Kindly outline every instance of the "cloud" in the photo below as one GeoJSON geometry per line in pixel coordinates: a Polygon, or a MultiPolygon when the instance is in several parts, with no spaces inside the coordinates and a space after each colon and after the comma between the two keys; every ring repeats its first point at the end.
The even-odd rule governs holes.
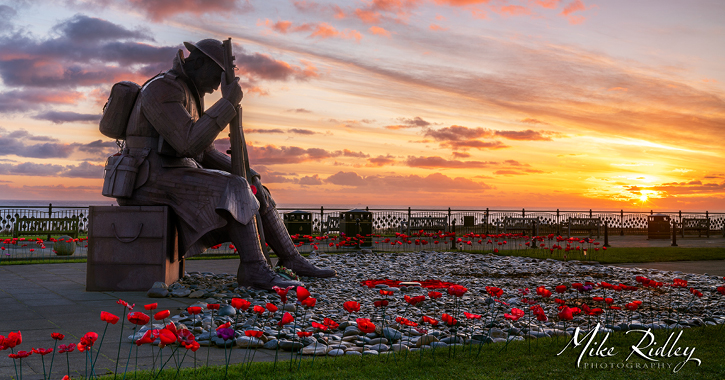
{"type": "Polygon", "coordinates": [[[90,178],[103,178],[104,165],[97,165],[87,162],[83,162],[77,165],[38,164],[31,162],[26,162],[17,164],[10,164],[0,163],[0,174],[11,175],[54,177],[90,178]]]}
{"type": "Polygon", "coordinates": [[[49,136],[40,136],[34,135],[24,130],[7,131],[6,129],[0,127],[0,156],[11,155],[15,155],[20,157],[37,158],[68,158],[72,154],[77,151],[99,155],[105,155],[112,154],[117,148],[114,141],[105,141],[99,140],[88,143],[60,143],[57,138],[49,136]],[[30,142],[41,142],[39,143],[28,143],[30,142]]]}
{"type": "Polygon", "coordinates": [[[206,14],[213,14],[218,17],[238,13],[246,13],[254,10],[248,0],[144,0],[127,0],[131,8],[141,10],[147,17],[155,22],[161,22],[174,16],[180,14],[189,14],[199,16],[206,14]]]}
{"type": "Polygon", "coordinates": [[[499,130],[495,131],[495,135],[498,136],[513,140],[528,141],[552,141],[552,138],[550,136],[555,134],[555,132],[545,131],[535,131],[530,129],[523,131],[503,131],[499,130]]]}
{"type": "Polygon", "coordinates": [[[381,155],[372,158],[368,158],[368,164],[365,166],[376,167],[380,167],[388,165],[391,165],[395,163],[395,157],[389,154],[385,156],[381,155]]]}
{"type": "Polygon", "coordinates": [[[356,30],[350,29],[338,30],[333,26],[325,22],[317,23],[305,23],[296,25],[290,21],[283,21],[273,22],[266,18],[264,22],[258,22],[258,25],[263,25],[267,27],[271,30],[282,34],[286,34],[291,32],[300,33],[309,33],[308,38],[326,39],[329,38],[354,39],[358,42],[363,38],[363,35],[356,30]]]}
{"type": "Polygon", "coordinates": [[[0,92],[0,113],[7,113],[24,112],[42,108],[47,104],[72,104],[85,97],[81,92],[73,91],[54,90],[46,89],[34,89],[29,89],[17,90],[12,90],[4,92],[0,92]]]}
{"type": "Polygon", "coordinates": [[[312,64],[308,63],[303,67],[292,65],[286,62],[275,59],[267,55],[259,53],[248,54],[236,52],[235,55],[236,59],[235,61],[241,74],[248,76],[250,79],[257,80],[261,79],[268,80],[284,81],[292,79],[303,80],[319,77],[317,70],[312,64]]]}
{"type": "Polygon", "coordinates": [[[341,171],[330,176],[324,180],[327,183],[367,190],[373,192],[392,191],[406,193],[438,193],[449,194],[452,192],[469,192],[474,193],[483,191],[492,188],[489,185],[461,177],[452,178],[440,173],[434,173],[426,176],[412,175],[375,175],[363,177],[354,172],[345,172],[341,171]]]}
{"type": "Polygon", "coordinates": [[[386,126],[383,128],[394,130],[409,128],[423,127],[427,127],[431,125],[431,123],[422,119],[422,118],[417,116],[413,118],[399,118],[395,119],[401,124],[391,125],[386,126]]]}
{"type": "Polygon", "coordinates": [[[308,129],[290,128],[292,129],[288,129],[288,131],[289,133],[305,135],[312,135],[317,134],[319,133],[308,129]]]}
{"type": "Polygon", "coordinates": [[[470,153],[462,152],[457,152],[455,151],[451,153],[454,158],[467,158],[471,156],[471,154],[470,153]]]}
{"type": "Polygon", "coordinates": [[[391,37],[391,33],[385,29],[381,27],[375,26],[373,26],[369,28],[370,32],[375,35],[378,35],[390,38],[391,37]]]}
{"type": "Polygon", "coordinates": [[[274,164],[284,164],[299,163],[313,161],[320,161],[329,158],[341,156],[343,151],[329,151],[319,148],[304,148],[293,146],[287,146],[277,147],[273,145],[268,145],[261,147],[254,146],[250,144],[246,144],[250,158],[250,162],[257,164],[267,165],[274,164]]]}
{"type": "Polygon", "coordinates": [[[268,134],[281,134],[285,133],[284,130],[277,128],[273,128],[275,129],[245,129],[244,132],[247,133],[268,134]]]}
{"type": "Polygon", "coordinates": [[[575,0],[565,6],[560,15],[567,18],[570,24],[574,25],[583,23],[586,19],[586,17],[579,15],[573,15],[572,13],[579,11],[585,11],[587,8],[581,0],[575,0]]]}
{"type": "Polygon", "coordinates": [[[363,153],[362,151],[356,152],[347,149],[343,149],[341,154],[345,157],[367,158],[371,156],[368,154],[363,153]]]}
{"type": "Polygon", "coordinates": [[[118,150],[118,146],[115,141],[102,141],[101,139],[85,144],[75,144],[79,151],[88,153],[97,154],[104,157],[113,154],[118,150]]]}
{"type": "Polygon", "coordinates": [[[438,156],[425,157],[421,156],[417,157],[413,156],[409,156],[405,162],[406,165],[411,167],[428,168],[482,168],[490,166],[491,162],[479,161],[470,161],[448,160],[438,156]]]}
{"type": "Polygon", "coordinates": [[[495,136],[495,131],[478,127],[479,128],[471,128],[455,125],[451,126],[435,130],[433,129],[427,129],[424,135],[430,137],[439,142],[441,147],[448,147],[455,150],[460,149],[464,150],[472,148],[481,149],[501,149],[510,147],[497,140],[487,141],[476,140],[479,138],[495,136]]]}
{"type": "Polygon", "coordinates": [[[318,174],[314,174],[313,176],[305,176],[296,181],[295,182],[301,185],[306,186],[311,186],[322,185],[323,183],[322,179],[320,179],[318,174]]]}
{"type": "Polygon", "coordinates": [[[148,31],[138,30],[130,30],[123,27],[98,18],[89,17],[82,15],[75,15],[74,17],[58,24],[52,29],[74,41],[87,43],[92,42],[118,40],[126,39],[135,40],[147,40],[151,41],[155,40],[151,36],[148,31]]]}
{"type": "Polygon", "coordinates": [[[262,165],[254,165],[253,169],[259,173],[261,177],[264,184],[275,183],[293,183],[295,180],[286,178],[286,176],[294,175],[294,173],[286,173],[274,171],[269,170],[266,166],[262,165]]]}
{"type": "Polygon", "coordinates": [[[502,169],[500,170],[494,171],[493,175],[494,174],[499,175],[521,175],[534,174],[545,173],[544,171],[536,169],[522,169],[518,170],[508,169],[502,169]]]}
{"type": "Polygon", "coordinates": [[[312,113],[312,111],[302,108],[299,108],[295,109],[290,109],[285,112],[303,113],[312,113]]]}
{"type": "Polygon", "coordinates": [[[521,119],[521,122],[529,124],[549,124],[534,118],[523,118],[525,119],[521,119]]]}
{"type": "Polygon", "coordinates": [[[433,31],[447,31],[448,29],[448,28],[440,26],[436,24],[430,24],[429,29],[433,31]]]}
{"type": "Polygon", "coordinates": [[[0,4],[0,30],[5,31],[10,31],[13,26],[12,19],[18,14],[14,9],[7,5],[0,4]]]}
{"type": "Polygon", "coordinates": [[[518,161],[510,159],[509,160],[505,160],[503,163],[507,165],[514,166],[531,166],[528,164],[523,164],[518,161]]]}
{"type": "Polygon", "coordinates": [[[74,112],[60,111],[46,111],[31,117],[34,119],[39,120],[47,120],[52,122],[55,124],[62,124],[68,122],[99,122],[102,115],[90,114],[82,114],[74,112]]]}

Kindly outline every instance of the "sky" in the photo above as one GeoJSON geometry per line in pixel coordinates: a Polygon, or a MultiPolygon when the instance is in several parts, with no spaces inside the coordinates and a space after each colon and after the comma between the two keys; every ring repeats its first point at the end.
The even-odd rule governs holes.
{"type": "MultiPolygon", "coordinates": [[[[117,151],[116,142],[99,134],[98,123],[112,84],[126,79],[139,83],[168,68],[184,41],[232,38],[243,91],[243,123],[251,163],[282,208],[289,205],[336,205],[587,210],[725,211],[725,43],[725,2],[718,0],[667,1],[589,0],[388,0],[356,1],[160,0],[44,1],[0,0],[0,204],[4,200],[100,201],[104,160],[117,151]]],[[[229,148],[225,130],[214,144],[221,152],[229,148]]],[[[208,107],[220,98],[217,91],[205,98],[208,107]]]]}

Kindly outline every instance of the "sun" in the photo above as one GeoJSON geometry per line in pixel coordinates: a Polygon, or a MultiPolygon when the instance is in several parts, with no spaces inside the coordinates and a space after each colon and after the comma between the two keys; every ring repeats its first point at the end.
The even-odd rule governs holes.
{"type": "Polygon", "coordinates": [[[649,199],[648,198],[647,194],[642,194],[639,198],[641,202],[645,202],[649,199]]]}

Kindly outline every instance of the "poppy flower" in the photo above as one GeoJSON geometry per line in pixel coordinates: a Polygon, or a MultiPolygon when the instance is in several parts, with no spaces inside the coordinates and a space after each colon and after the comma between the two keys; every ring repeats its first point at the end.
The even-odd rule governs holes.
{"type": "Polygon", "coordinates": [[[560,285],[555,287],[555,291],[558,293],[562,293],[566,292],[567,288],[567,286],[565,285],[560,285]]]}
{"type": "Polygon", "coordinates": [[[605,297],[604,302],[607,304],[611,305],[613,302],[613,298],[606,298],[605,297]]]}
{"type": "Polygon", "coordinates": [[[673,281],[673,287],[687,287],[688,282],[685,280],[677,278],[676,277],[673,281]]]}
{"type": "Polygon", "coordinates": [[[445,314],[442,314],[441,318],[447,325],[452,326],[456,324],[457,324],[457,320],[452,316],[444,313],[445,314]]]}
{"type": "Polygon", "coordinates": [[[612,310],[621,310],[621,307],[617,306],[610,306],[609,308],[612,310]]]}
{"type": "Polygon", "coordinates": [[[516,308],[512,308],[511,310],[511,314],[506,313],[504,316],[507,319],[514,321],[516,321],[525,315],[525,313],[523,310],[516,308]]]}
{"type": "Polygon", "coordinates": [[[297,334],[300,338],[304,337],[308,337],[312,335],[313,334],[312,332],[304,331],[301,331],[297,332],[297,334]]]}
{"type": "Polygon", "coordinates": [[[154,315],[154,319],[157,320],[164,320],[164,319],[169,317],[170,315],[170,311],[168,310],[164,310],[159,312],[158,312],[154,315]]]}
{"type": "Polygon", "coordinates": [[[453,295],[457,297],[462,297],[468,290],[468,289],[460,285],[454,285],[448,288],[448,294],[453,295]]]}
{"type": "Polygon", "coordinates": [[[165,328],[160,330],[159,331],[159,337],[161,344],[165,345],[169,345],[176,342],[177,338],[176,334],[169,330],[165,328]]]}
{"type": "Polygon", "coordinates": [[[55,340],[63,340],[64,338],[64,334],[58,333],[51,333],[51,338],[55,340]]]}
{"type": "Polygon", "coordinates": [[[101,311],[100,319],[106,322],[114,325],[118,322],[120,318],[117,316],[107,312],[103,311],[101,311]]]}
{"type": "Polygon", "coordinates": [[[188,350],[192,350],[190,351],[195,352],[200,348],[200,344],[196,341],[193,341],[189,343],[185,342],[182,342],[182,345],[188,350]]]}
{"type": "Polygon", "coordinates": [[[192,315],[197,315],[201,313],[202,312],[202,308],[198,306],[191,306],[187,308],[187,312],[192,315]]]}
{"type": "Polygon", "coordinates": [[[343,304],[343,307],[348,313],[357,312],[360,310],[360,305],[358,302],[354,301],[348,301],[343,304]]]}
{"type": "Polygon", "coordinates": [[[207,304],[207,309],[210,310],[219,310],[220,308],[220,304],[207,304]]]}
{"type": "Polygon", "coordinates": [[[246,330],[245,333],[246,336],[250,337],[259,338],[263,335],[263,331],[255,330],[246,330]]]}
{"type": "Polygon", "coordinates": [[[149,344],[154,342],[155,338],[152,332],[152,330],[147,330],[145,334],[140,339],[136,340],[135,345],[139,346],[143,344],[149,344]]]}
{"type": "Polygon", "coordinates": [[[283,289],[277,286],[274,286],[273,289],[280,297],[283,304],[286,304],[287,300],[287,295],[289,291],[293,288],[293,286],[289,286],[289,287],[283,289]]]}
{"type": "Polygon", "coordinates": [[[221,330],[219,329],[227,328],[231,327],[231,323],[229,322],[227,322],[217,327],[216,330],[221,330]]]}
{"type": "Polygon", "coordinates": [[[310,297],[310,292],[305,288],[301,286],[298,286],[296,290],[297,295],[297,299],[300,303],[309,297],[310,297]]]}
{"type": "Polygon", "coordinates": [[[503,296],[503,291],[501,288],[495,287],[490,287],[488,286],[484,289],[486,289],[487,293],[491,295],[493,297],[501,297],[502,294],[503,296]]]}
{"type": "Polygon", "coordinates": [[[425,300],[425,296],[420,295],[422,296],[409,297],[408,295],[404,295],[404,300],[412,306],[415,306],[425,300]]]}
{"type": "Polygon", "coordinates": [[[695,296],[699,298],[700,298],[704,295],[701,292],[694,288],[690,288],[690,292],[695,296]]]}
{"type": "Polygon", "coordinates": [[[94,332],[88,332],[80,339],[82,344],[87,347],[91,347],[96,342],[98,338],[98,334],[94,332]]]}
{"type": "Polygon", "coordinates": [[[122,305],[132,311],[135,306],[135,304],[129,305],[127,302],[120,299],[117,302],[117,304],[121,304],[122,305]]]}
{"type": "Polygon", "coordinates": [[[266,303],[266,309],[271,313],[276,313],[274,312],[278,311],[278,307],[271,303],[266,303]]]}
{"type": "Polygon", "coordinates": [[[259,305],[255,305],[253,308],[253,312],[258,314],[260,315],[264,313],[265,312],[265,308],[263,306],[259,305]]]}
{"type": "Polygon", "coordinates": [[[127,315],[127,320],[132,323],[141,326],[146,324],[150,321],[150,317],[147,315],[141,312],[132,312],[127,315]]]}
{"type": "Polygon", "coordinates": [[[437,320],[427,316],[423,316],[422,318],[422,322],[424,323],[428,323],[433,326],[439,325],[437,324],[439,323],[437,320]]]}
{"type": "Polygon", "coordinates": [[[633,311],[637,309],[639,305],[638,305],[635,303],[632,302],[625,305],[625,308],[631,311],[633,311]]]}
{"type": "Polygon", "coordinates": [[[241,298],[232,298],[231,302],[231,306],[236,309],[238,310],[240,309],[245,311],[251,306],[251,302],[241,298]]]}
{"type": "Polygon", "coordinates": [[[285,312],[282,318],[278,323],[279,326],[283,326],[290,323],[294,321],[294,319],[292,315],[288,312],[285,312]]]}
{"type": "Polygon", "coordinates": [[[154,310],[158,307],[158,303],[154,303],[150,304],[144,305],[145,310],[154,310]]]}
{"type": "Polygon", "coordinates": [[[481,315],[474,314],[466,312],[464,312],[465,317],[469,319],[480,319],[481,317],[481,315]]]}
{"type": "Polygon", "coordinates": [[[74,351],[76,347],[76,344],[74,343],[70,343],[67,345],[59,345],[58,348],[59,349],[58,353],[65,353],[74,351]]]}
{"type": "Polygon", "coordinates": [[[42,356],[44,356],[52,352],[53,352],[53,348],[44,349],[42,348],[32,348],[32,353],[39,354],[42,356]]]}
{"type": "MultiPolygon", "coordinates": [[[[419,325],[417,323],[401,317],[399,322],[398,320],[398,324],[399,323],[403,325],[411,327],[415,327],[419,325]]],[[[395,320],[397,321],[397,319],[395,320]]]]}
{"type": "Polygon", "coordinates": [[[717,292],[718,292],[723,295],[725,295],[725,286],[721,286],[717,288],[717,292]]]}
{"type": "Polygon", "coordinates": [[[391,296],[395,293],[393,291],[389,290],[380,289],[379,292],[381,295],[386,296],[391,296]]]}
{"type": "Polygon", "coordinates": [[[308,308],[312,308],[315,306],[316,302],[316,298],[308,297],[301,301],[301,303],[304,307],[308,308]]]}
{"type": "Polygon", "coordinates": [[[181,329],[176,333],[177,337],[177,340],[182,343],[189,343],[193,341],[195,341],[195,337],[192,332],[187,329],[181,329]]]}
{"type": "Polygon", "coordinates": [[[440,292],[434,291],[430,291],[428,294],[428,296],[432,299],[437,299],[442,297],[442,293],[440,292]]]}
{"type": "Polygon", "coordinates": [[[234,338],[235,334],[234,330],[230,328],[225,328],[221,329],[218,329],[216,332],[217,336],[225,341],[229,340],[234,338]]]}
{"type": "Polygon", "coordinates": [[[573,309],[566,306],[564,306],[560,311],[558,314],[559,319],[564,321],[569,320],[573,320],[573,309]]]}
{"type": "Polygon", "coordinates": [[[32,353],[32,351],[18,351],[17,353],[7,355],[11,358],[16,359],[20,359],[25,358],[31,355],[32,353]]]}
{"type": "Polygon", "coordinates": [[[365,318],[357,318],[356,320],[358,329],[362,332],[367,334],[375,331],[376,327],[369,319],[365,318]]]}
{"type": "Polygon", "coordinates": [[[593,299],[592,300],[596,302],[603,302],[605,298],[596,296],[591,298],[593,299]]]}
{"type": "Polygon", "coordinates": [[[329,329],[334,329],[338,328],[339,324],[333,320],[329,318],[324,318],[323,322],[326,327],[327,325],[329,329]]]}
{"type": "Polygon", "coordinates": [[[373,302],[374,306],[378,308],[388,306],[389,302],[388,300],[378,300],[373,302]]]}

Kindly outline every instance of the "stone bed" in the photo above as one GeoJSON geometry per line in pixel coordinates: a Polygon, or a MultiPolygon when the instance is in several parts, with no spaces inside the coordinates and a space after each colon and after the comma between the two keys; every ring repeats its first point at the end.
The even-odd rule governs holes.
{"type": "MultiPolygon", "coordinates": [[[[178,327],[182,324],[192,330],[201,345],[230,346],[273,349],[294,350],[302,349],[301,354],[334,355],[355,355],[414,350],[466,342],[501,342],[559,335],[569,337],[577,326],[585,330],[599,322],[608,322],[601,332],[646,328],[657,329],[725,324],[725,296],[715,290],[724,283],[722,277],[647,269],[604,266],[599,263],[460,253],[422,251],[413,253],[372,253],[368,251],[332,255],[312,253],[309,258],[315,265],[337,269],[338,276],[330,279],[303,279],[312,296],[318,300],[314,308],[306,311],[300,306],[297,311],[297,330],[313,331],[309,321],[321,323],[326,316],[340,323],[339,329],[300,339],[292,333],[292,323],[279,330],[277,324],[282,314],[282,305],[277,293],[237,287],[235,275],[191,272],[168,288],[168,296],[199,298],[198,306],[205,307],[208,302],[223,305],[215,314],[214,327],[229,321],[236,332],[236,338],[225,342],[213,334],[210,341],[211,312],[206,310],[194,319],[186,312],[171,317],[178,327]],[[606,307],[601,303],[593,302],[590,297],[605,295],[600,287],[585,293],[574,290],[569,284],[586,282],[637,285],[640,290],[615,292],[607,289],[606,296],[614,298],[614,305],[621,306],[622,311],[608,310],[598,318],[581,314],[565,323],[558,320],[555,298],[563,299],[570,306],[606,307]],[[457,312],[453,308],[453,296],[447,294],[445,289],[426,289],[415,285],[396,288],[379,285],[372,289],[359,284],[366,279],[387,279],[413,282],[433,279],[459,284],[469,289],[460,300],[457,312]],[[529,296],[545,308],[548,322],[539,322],[530,317],[529,306],[523,303],[520,289],[530,289],[529,296]],[[373,306],[373,301],[384,298],[379,293],[380,288],[395,291],[387,308],[384,332],[380,309],[373,306]],[[417,306],[409,306],[403,299],[404,295],[426,295],[432,290],[443,292],[443,298],[426,300],[417,306]],[[423,314],[440,321],[438,326],[419,325],[417,330],[394,322],[398,315],[420,324],[423,314]],[[254,305],[264,306],[269,301],[281,309],[272,316],[255,317],[251,312],[254,305]],[[377,326],[377,332],[362,334],[354,322],[357,317],[370,318],[377,326]],[[253,304],[247,311],[238,316],[229,304],[234,296],[244,298],[253,304]],[[667,284],[659,289],[644,288],[634,280],[638,275],[667,284]],[[504,319],[504,313],[510,313],[513,306],[528,312],[518,322],[504,319]],[[457,332],[441,321],[442,313],[452,314],[460,323],[457,332]],[[345,301],[358,301],[361,306],[360,311],[350,315],[341,307],[345,301]],[[487,285],[505,290],[498,303],[486,292],[487,285]],[[534,292],[539,285],[554,292],[551,297],[544,300],[534,292]],[[245,337],[244,330],[260,329],[265,333],[260,339],[245,337]],[[670,288],[674,278],[687,280],[687,288],[670,288]],[[623,306],[634,300],[644,301],[634,313],[623,306]],[[483,315],[482,319],[471,322],[463,316],[463,311],[483,315]],[[554,291],[556,285],[568,285],[568,290],[561,295],[554,291]],[[701,298],[693,297],[688,288],[694,288],[704,293],[701,298]],[[304,313],[304,326],[298,326],[304,313]]],[[[294,314],[296,298],[292,289],[285,310],[294,314]]],[[[149,296],[161,296],[161,288],[149,290],[149,296]]],[[[144,334],[145,327],[136,334],[136,340],[144,334]]]]}

